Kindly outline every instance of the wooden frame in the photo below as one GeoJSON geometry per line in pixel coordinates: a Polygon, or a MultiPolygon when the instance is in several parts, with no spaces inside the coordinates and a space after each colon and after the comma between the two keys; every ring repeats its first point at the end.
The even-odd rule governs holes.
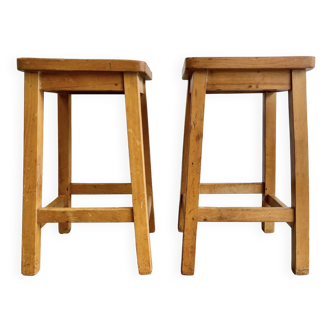
{"type": "Polygon", "coordinates": [[[194,275],[197,226],[197,222],[261,222],[263,231],[267,233],[274,233],[274,222],[286,222],[292,228],[292,269],[295,274],[300,275],[309,274],[309,197],[308,174],[308,146],[306,96],[306,71],[314,68],[315,61],[313,57],[273,57],[269,58],[186,58],[183,69],[183,79],[188,80],[187,104],[186,109],[183,152],[182,171],[178,230],[183,231],[182,274],[194,275]],[[263,178],[261,183],[200,183],[200,172],[203,129],[204,101],[206,93],[263,93],[263,178]],[[292,206],[288,207],[275,196],[276,133],[276,95],[277,91],[289,91],[289,100],[292,188],[292,206]],[[199,207],[199,194],[262,194],[262,207],[217,208],[213,207],[199,207]]]}
{"type": "Polygon", "coordinates": [[[50,59],[18,59],[18,69],[25,72],[25,86],[24,167],[22,254],[22,275],[34,275],[40,270],[40,254],[41,228],[48,223],[58,223],[60,233],[70,233],[71,223],[84,222],[134,222],[139,274],[148,274],[152,272],[152,264],[149,232],[155,231],[151,169],[145,79],[152,79],[152,74],[145,62],[122,60],[72,60],[50,59]],[[71,176],[71,97],[72,93],[121,93],[125,93],[131,178],[131,183],[72,183],[71,176]],[[58,197],[45,207],[41,207],[42,187],[43,116],[43,91],[58,93],[58,159],[59,163],[58,186],[58,197]],[[74,194],[131,194],[133,199],[133,207],[113,208],[71,208],[71,197],[74,194]]]}

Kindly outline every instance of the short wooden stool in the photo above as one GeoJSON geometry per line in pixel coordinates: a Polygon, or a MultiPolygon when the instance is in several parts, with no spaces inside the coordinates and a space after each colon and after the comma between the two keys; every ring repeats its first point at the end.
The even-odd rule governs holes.
{"type": "Polygon", "coordinates": [[[274,222],[287,222],[292,229],[292,271],[298,275],[305,275],[309,273],[309,192],[308,169],[308,146],[306,92],[306,70],[314,69],[315,57],[264,57],[238,58],[189,58],[185,59],[183,70],[183,79],[188,81],[187,101],[185,122],[181,190],[179,214],[179,231],[183,232],[182,274],[189,275],[194,275],[197,225],[197,221],[262,222],[263,231],[267,233],[274,233],[274,222]],[[200,183],[201,161],[205,97],[206,93],[243,93],[263,93],[263,178],[261,183],[200,183]],[[289,108],[291,151],[292,207],[288,207],[275,196],[275,156],[276,134],[276,95],[277,91],[289,91],[289,108]],[[262,207],[231,208],[211,207],[199,207],[199,194],[246,194],[263,194],[263,202],[262,207]]]}
{"type": "Polygon", "coordinates": [[[22,275],[35,275],[40,269],[41,228],[47,223],[59,223],[59,233],[70,233],[71,223],[80,222],[134,222],[139,274],[151,274],[152,266],[149,232],[155,231],[151,172],[145,80],[152,80],[152,73],[145,62],[125,60],[76,60],[19,58],[17,62],[18,70],[25,72],[24,98],[24,164],[23,209],[22,264],[22,275]],[[125,94],[131,179],[131,183],[98,184],[84,183],[72,183],[71,178],[71,94],[111,94],[125,94]],[[54,92],[58,94],[58,128],[59,158],[58,197],[46,207],[41,207],[42,201],[43,124],[43,92],[54,92]],[[115,208],[71,208],[71,194],[132,194],[133,207],[115,208]]]}

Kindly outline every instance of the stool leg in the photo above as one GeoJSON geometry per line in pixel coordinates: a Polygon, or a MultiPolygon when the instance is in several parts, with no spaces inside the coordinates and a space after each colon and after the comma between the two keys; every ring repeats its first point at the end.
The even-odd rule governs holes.
{"type": "Polygon", "coordinates": [[[292,228],[292,269],[295,275],[305,275],[309,273],[309,186],[308,163],[308,142],[307,119],[306,86],[306,74],[305,70],[292,70],[292,89],[289,93],[290,129],[291,152],[292,206],[295,210],[295,221],[292,228]]]}
{"type": "Polygon", "coordinates": [[[181,187],[180,198],[179,209],[178,226],[178,230],[183,233],[184,225],[184,201],[186,189],[187,172],[188,164],[188,152],[189,142],[190,120],[190,81],[188,81],[187,97],[186,104],[185,122],[184,131],[183,149],[182,166],[181,187]]]}
{"type": "MultiPolygon", "coordinates": [[[[265,183],[264,191],[263,196],[263,207],[265,204],[265,199],[266,195],[271,194],[275,195],[275,174],[276,152],[276,92],[264,92],[263,95],[263,159],[263,183],[265,183]]],[[[266,233],[274,233],[275,224],[274,222],[262,222],[262,230],[266,233]]]]}
{"type": "Polygon", "coordinates": [[[147,195],[146,180],[145,171],[142,122],[139,83],[139,78],[137,73],[124,73],[125,97],[126,103],[127,125],[129,150],[132,192],[134,220],[136,243],[138,266],[140,274],[150,274],[152,271],[152,264],[150,243],[148,214],[147,195]]]}
{"type": "MultiPolygon", "coordinates": [[[[58,93],[58,160],[59,164],[58,169],[58,195],[65,195],[65,203],[64,207],[71,207],[71,196],[70,192],[71,174],[71,96],[67,91],[62,93],[58,93]]],[[[71,223],[67,222],[68,223],[59,223],[58,225],[59,233],[69,233],[71,229],[71,223]]]]}
{"type": "Polygon", "coordinates": [[[185,275],[194,275],[195,260],[196,240],[199,197],[199,192],[201,165],[204,111],[207,73],[206,71],[194,71],[192,78],[191,109],[190,112],[190,129],[189,138],[187,171],[186,188],[186,198],[184,222],[182,260],[182,267],[181,272],[185,275]]]}
{"type": "Polygon", "coordinates": [[[39,74],[26,72],[25,75],[24,100],[24,164],[23,187],[23,210],[22,249],[22,275],[34,275],[39,271],[40,266],[41,227],[37,222],[37,210],[41,207],[42,199],[42,173],[43,151],[43,92],[39,90],[39,74]]]}
{"type": "Polygon", "coordinates": [[[149,232],[151,233],[155,232],[155,228],[154,205],[153,198],[152,181],[151,168],[150,151],[149,132],[148,119],[147,106],[146,87],[144,81],[143,86],[144,92],[141,96],[141,101],[142,123],[143,136],[144,148],[144,159],[146,179],[146,183],[147,195],[151,195],[151,210],[149,218],[149,232]]]}

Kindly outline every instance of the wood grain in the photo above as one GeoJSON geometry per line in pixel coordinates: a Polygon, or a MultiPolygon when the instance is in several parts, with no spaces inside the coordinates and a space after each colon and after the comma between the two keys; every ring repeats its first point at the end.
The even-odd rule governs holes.
{"type": "Polygon", "coordinates": [[[49,223],[58,223],[67,224],[68,222],[73,223],[108,222],[134,222],[133,213],[133,209],[129,207],[119,208],[70,208],[47,207],[43,208],[38,208],[38,224],[49,223]]]}
{"type": "Polygon", "coordinates": [[[200,194],[259,194],[264,192],[264,183],[200,183],[200,188],[199,190],[200,194]]]}
{"type": "Polygon", "coordinates": [[[132,194],[131,183],[71,183],[70,186],[71,194],[80,195],[103,195],[108,194],[106,195],[114,194],[118,195],[127,194],[132,194]]]}
{"type": "Polygon", "coordinates": [[[151,166],[150,145],[149,132],[148,117],[147,104],[146,87],[145,83],[140,79],[143,89],[141,97],[141,103],[142,125],[143,136],[144,158],[145,171],[146,181],[146,186],[147,194],[151,201],[149,217],[149,229],[150,233],[155,232],[155,226],[154,203],[153,198],[152,177],[151,166]]]}
{"type": "Polygon", "coordinates": [[[41,90],[48,92],[57,92],[61,91],[76,92],[117,92],[119,93],[124,91],[123,74],[116,72],[41,72],[41,79],[40,86],[41,90]]]}
{"type": "Polygon", "coordinates": [[[147,192],[144,156],[142,119],[141,110],[141,104],[139,86],[139,79],[137,73],[124,73],[125,94],[128,138],[130,166],[132,189],[133,208],[134,214],[135,233],[137,254],[138,266],[140,274],[150,274],[152,271],[152,264],[150,243],[147,192]]]}
{"type": "Polygon", "coordinates": [[[194,71],[192,78],[192,90],[191,97],[190,120],[190,130],[188,146],[187,179],[186,177],[186,198],[184,224],[183,239],[182,262],[181,272],[185,275],[193,275],[195,266],[196,237],[197,229],[200,178],[203,130],[205,100],[207,73],[206,71],[194,71]]]}
{"type": "Polygon", "coordinates": [[[294,222],[294,209],[290,208],[261,207],[230,207],[232,208],[224,207],[200,207],[198,210],[198,221],[219,222],[261,222],[265,221],[272,222],[294,222]]]}
{"type": "Polygon", "coordinates": [[[37,221],[37,210],[41,207],[42,199],[42,177],[43,155],[43,93],[39,89],[39,74],[35,73],[25,72],[24,95],[24,161],[23,184],[23,190],[22,251],[22,275],[34,275],[40,270],[40,255],[41,233],[41,228],[37,221]]]}
{"type": "Polygon", "coordinates": [[[292,229],[292,269],[295,275],[305,275],[309,273],[309,184],[308,161],[308,141],[307,118],[306,87],[306,72],[303,70],[292,70],[292,89],[289,94],[290,133],[291,149],[292,206],[295,210],[295,222],[292,229]]]}
{"type": "MultiPolygon", "coordinates": [[[[61,195],[59,196],[46,206],[48,208],[61,207],[65,207],[66,200],[66,196],[65,195],[61,195]]],[[[40,224],[41,228],[45,225],[46,225],[46,223],[42,223],[40,224]]]]}
{"type": "MultiPolygon", "coordinates": [[[[262,180],[265,184],[262,200],[264,202],[266,195],[271,194],[275,194],[275,183],[276,161],[276,93],[272,92],[265,92],[263,95],[263,145],[262,165],[263,163],[262,172],[262,180]]],[[[262,222],[262,230],[266,233],[273,233],[275,229],[275,226],[273,222],[262,222]]]]}
{"type": "MultiPolygon", "coordinates": [[[[71,95],[67,92],[63,93],[59,93],[58,96],[58,195],[65,195],[65,203],[64,207],[71,207],[71,199],[70,186],[72,174],[72,159],[71,152],[72,150],[71,145],[72,141],[71,132],[71,95]]],[[[58,227],[59,233],[62,234],[69,233],[71,229],[71,225],[69,222],[65,224],[59,224],[58,227]]]]}
{"type": "Polygon", "coordinates": [[[186,106],[184,126],[183,152],[182,159],[182,164],[181,185],[180,196],[179,209],[178,224],[178,228],[179,232],[183,232],[184,226],[184,211],[185,207],[184,204],[183,195],[185,195],[186,190],[186,186],[188,166],[188,162],[189,140],[190,125],[191,91],[191,81],[189,81],[187,89],[186,106]]]}
{"type": "Polygon", "coordinates": [[[273,91],[283,91],[291,89],[291,79],[290,70],[259,70],[249,71],[239,70],[227,71],[208,71],[207,89],[207,93],[230,92],[239,90],[242,91],[251,91],[262,92],[266,90],[273,91]]]}

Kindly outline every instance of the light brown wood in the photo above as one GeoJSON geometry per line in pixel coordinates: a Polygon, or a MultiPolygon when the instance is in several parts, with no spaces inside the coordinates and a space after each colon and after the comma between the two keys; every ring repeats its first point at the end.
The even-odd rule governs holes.
{"type": "Polygon", "coordinates": [[[144,157],[145,172],[146,180],[146,188],[148,197],[150,197],[151,201],[150,209],[151,213],[149,213],[149,232],[151,233],[155,232],[155,224],[154,207],[153,196],[152,179],[151,166],[150,145],[149,132],[148,117],[147,104],[146,89],[145,82],[142,82],[142,79],[140,79],[140,83],[143,90],[142,92],[141,101],[142,126],[143,135],[144,157]]]}
{"type": "MultiPolygon", "coordinates": [[[[65,203],[64,207],[71,207],[71,198],[70,187],[72,171],[71,162],[71,95],[67,92],[63,93],[59,93],[58,96],[58,195],[65,195],[65,203]]],[[[71,225],[69,222],[64,224],[59,224],[58,229],[61,234],[69,233],[71,229],[71,225]]]]}
{"type": "Polygon", "coordinates": [[[84,194],[85,195],[101,195],[108,194],[106,195],[115,194],[117,195],[122,194],[132,194],[131,183],[71,183],[70,186],[71,194],[80,195],[84,194]]]}
{"type": "Polygon", "coordinates": [[[236,69],[253,70],[278,69],[276,70],[293,69],[303,69],[310,70],[314,68],[315,64],[315,57],[307,56],[297,56],[295,57],[206,57],[186,58],[183,65],[182,78],[186,80],[190,79],[193,72],[197,70],[232,70],[236,69]]]}
{"type": "Polygon", "coordinates": [[[56,198],[50,203],[46,206],[47,208],[58,207],[65,207],[66,201],[66,195],[61,195],[56,198]]]}
{"type": "Polygon", "coordinates": [[[34,275],[40,270],[40,255],[41,233],[41,228],[37,221],[37,209],[41,207],[42,197],[42,175],[43,153],[43,93],[39,89],[39,73],[25,73],[24,94],[24,161],[23,184],[23,218],[22,241],[22,275],[34,275]]]}
{"type": "Polygon", "coordinates": [[[68,222],[73,223],[107,222],[134,222],[133,214],[133,210],[131,207],[117,208],[70,208],[47,207],[43,208],[38,208],[38,224],[51,223],[60,223],[67,224],[68,222]]]}
{"type": "Polygon", "coordinates": [[[190,114],[190,130],[188,146],[188,159],[187,166],[186,189],[186,198],[184,224],[183,237],[182,264],[181,272],[185,275],[194,275],[195,261],[196,239],[198,215],[199,191],[201,164],[203,129],[204,112],[206,87],[207,73],[206,71],[194,71],[192,78],[192,88],[190,114]]]}
{"type": "Polygon", "coordinates": [[[185,209],[183,197],[186,191],[187,172],[188,168],[188,153],[189,143],[190,121],[190,115],[191,93],[191,84],[192,80],[188,81],[186,104],[185,118],[184,129],[183,149],[182,162],[181,186],[180,197],[179,209],[178,224],[178,228],[179,232],[183,232],[184,224],[184,209],[185,209]]]}
{"type": "MultiPolygon", "coordinates": [[[[289,207],[276,195],[266,195],[265,197],[265,201],[263,202],[262,203],[262,206],[281,207],[285,207],[283,208],[289,207]],[[266,204],[263,205],[263,204],[264,203],[266,204]]],[[[294,223],[287,223],[287,225],[291,228],[293,227],[294,223]]]]}
{"type": "Polygon", "coordinates": [[[147,192],[144,156],[142,119],[141,110],[141,104],[139,88],[139,79],[137,73],[124,73],[125,94],[127,121],[128,140],[130,161],[130,166],[132,189],[132,193],[134,217],[136,245],[139,274],[150,274],[152,271],[152,264],[150,243],[148,210],[147,197],[147,192]]]}
{"type": "MultiPolygon", "coordinates": [[[[49,204],[45,207],[48,208],[61,207],[65,207],[66,200],[66,196],[64,195],[60,195],[49,204]]],[[[42,223],[40,224],[41,228],[45,225],[46,225],[46,223],[42,223]]]]}
{"type": "Polygon", "coordinates": [[[287,206],[274,195],[272,194],[268,194],[270,195],[266,195],[265,199],[268,204],[272,207],[281,207],[288,208],[288,206],[287,206]]]}
{"type": "Polygon", "coordinates": [[[40,86],[41,90],[48,92],[53,92],[66,91],[73,92],[77,91],[82,92],[117,92],[119,93],[124,91],[123,78],[123,74],[118,72],[41,72],[41,79],[40,86]]]}
{"type": "Polygon", "coordinates": [[[290,208],[261,207],[230,207],[232,208],[225,207],[200,207],[198,210],[198,221],[217,222],[225,221],[230,222],[261,222],[265,221],[272,222],[294,222],[294,209],[290,208]]]}
{"type": "Polygon", "coordinates": [[[292,269],[295,275],[305,275],[309,273],[309,185],[308,162],[308,142],[307,119],[306,84],[306,72],[303,70],[292,70],[292,89],[289,94],[290,130],[291,152],[291,167],[292,189],[292,206],[295,210],[295,222],[292,229],[292,269]]]}
{"type": "Polygon", "coordinates": [[[143,79],[147,80],[152,80],[152,72],[145,62],[141,61],[109,59],[105,60],[93,59],[58,59],[36,58],[17,58],[17,68],[21,71],[71,71],[69,72],[81,71],[86,72],[90,71],[123,72],[138,72],[143,79]]]}
{"type": "MultiPolygon", "coordinates": [[[[271,194],[275,194],[275,190],[276,146],[276,92],[264,92],[263,95],[263,145],[262,153],[263,152],[262,158],[263,168],[262,172],[263,178],[262,180],[265,184],[262,200],[265,200],[266,195],[271,194]]],[[[273,233],[275,229],[275,226],[273,222],[262,222],[262,230],[266,233],[273,233]]]]}
{"type": "Polygon", "coordinates": [[[290,70],[259,70],[251,71],[239,70],[227,71],[208,71],[207,88],[207,93],[241,91],[251,91],[262,92],[266,90],[273,91],[283,91],[291,89],[291,81],[290,70]]]}
{"type": "Polygon", "coordinates": [[[199,192],[201,194],[259,194],[264,192],[264,183],[200,183],[200,187],[199,192]]]}

